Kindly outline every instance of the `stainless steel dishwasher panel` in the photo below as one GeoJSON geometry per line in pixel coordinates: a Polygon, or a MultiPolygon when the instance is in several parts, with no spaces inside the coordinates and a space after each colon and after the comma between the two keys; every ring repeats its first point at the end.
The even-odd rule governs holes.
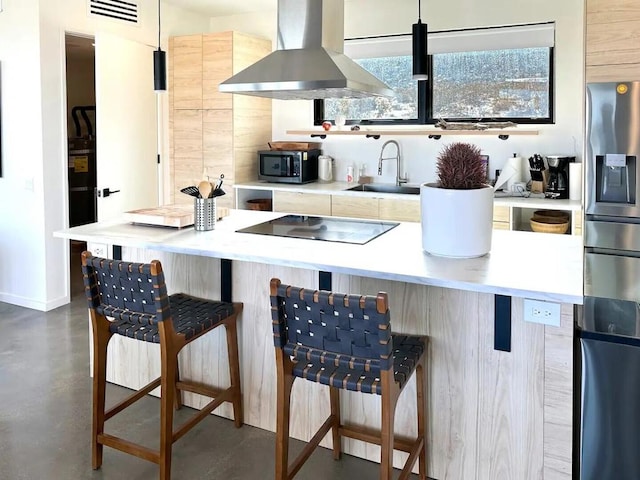
{"type": "Polygon", "coordinates": [[[636,480],[640,478],[640,380],[640,348],[636,346],[614,343],[597,339],[581,338],[583,370],[582,386],[581,480],[636,480]]]}

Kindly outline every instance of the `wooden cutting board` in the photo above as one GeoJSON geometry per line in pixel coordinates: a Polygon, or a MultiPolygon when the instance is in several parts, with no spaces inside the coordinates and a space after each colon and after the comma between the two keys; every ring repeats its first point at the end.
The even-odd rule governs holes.
{"type": "MultiPolygon", "coordinates": [[[[194,209],[193,205],[185,204],[173,204],[158,207],[129,211],[124,213],[124,218],[132,223],[161,226],[179,228],[194,225],[194,209]]],[[[220,220],[230,212],[227,207],[216,207],[217,219],[220,220]]]]}

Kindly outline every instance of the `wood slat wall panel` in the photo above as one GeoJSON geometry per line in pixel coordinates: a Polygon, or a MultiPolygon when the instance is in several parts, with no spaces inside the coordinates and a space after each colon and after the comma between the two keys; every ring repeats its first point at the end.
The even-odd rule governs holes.
{"type": "Polygon", "coordinates": [[[573,306],[563,304],[561,312],[561,327],[545,326],[545,350],[544,433],[545,442],[544,449],[544,478],[563,479],[572,479],[572,444],[566,441],[572,434],[573,423],[572,392],[565,387],[573,382],[573,343],[574,321],[573,306]]]}
{"type": "Polygon", "coordinates": [[[479,470],[476,478],[489,480],[498,478],[529,479],[542,478],[544,464],[543,451],[543,430],[544,420],[543,409],[544,387],[544,326],[523,321],[523,301],[519,298],[512,299],[512,338],[511,352],[502,352],[493,349],[493,295],[481,295],[480,301],[479,388],[479,409],[478,450],[479,470]]]}
{"type": "Polygon", "coordinates": [[[231,109],[233,106],[233,95],[228,93],[219,92],[218,88],[219,84],[233,75],[232,65],[229,59],[232,57],[233,39],[232,31],[213,34],[203,35],[202,39],[203,47],[203,109],[231,109]]]}
{"type": "Polygon", "coordinates": [[[173,81],[174,109],[202,109],[202,35],[190,35],[186,36],[173,37],[173,58],[174,62],[173,77],[173,81]]]}

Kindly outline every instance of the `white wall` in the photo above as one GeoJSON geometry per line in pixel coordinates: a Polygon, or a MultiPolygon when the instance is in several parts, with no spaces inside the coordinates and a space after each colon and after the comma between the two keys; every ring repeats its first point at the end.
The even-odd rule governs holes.
{"type": "MultiPolygon", "coordinates": [[[[403,151],[404,165],[412,183],[435,180],[435,158],[443,145],[455,141],[467,141],[477,144],[490,158],[490,173],[502,168],[507,158],[514,153],[527,157],[535,153],[577,155],[579,162],[582,150],[584,63],[583,27],[584,0],[539,0],[534,2],[495,0],[451,0],[446,2],[422,1],[422,21],[429,24],[429,30],[441,30],[551,21],[556,21],[555,77],[556,81],[555,125],[520,126],[521,129],[539,129],[539,136],[513,136],[505,142],[495,137],[444,137],[440,140],[430,140],[425,136],[395,137],[400,142],[403,151]]],[[[417,21],[417,2],[413,0],[346,0],[345,5],[345,38],[391,34],[410,33],[411,25],[417,21]]],[[[352,164],[359,166],[365,162],[368,175],[374,173],[375,181],[390,182],[395,181],[395,168],[385,164],[383,177],[376,176],[377,161],[382,143],[387,139],[395,138],[390,135],[377,140],[362,138],[327,137],[323,142],[323,150],[336,159],[336,178],[345,179],[347,165],[352,164]]],[[[313,128],[313,109],[311,101],[283,101],[273,100],[273,139],[278,140],[309,140],[309,137],[295,137],[286,134],[286,130],[313,128]]],[[[273,23],[265,23],[266,14],[260,17],[248,16],[219,17],[211,20],[211,30],[236,29],[272,38],[275,46],[275,12],[272,13],[273,23]]]]}
{"type": "MultiPolygon", "coordinates": [[[[99,31],[107,32],[150,45],[157,45],[157,2],[140,2],[139,24],[135,26],[107,19],[88,18],[86,0],[4,0],[0,20],[0,63],[2,70],[2,102],[3,176],[0,180],[0,301],[47,311],[69,301],[69,267],[67,242],[53,237],[53,232],[68,226],[66,172],[66,117],[64,55],[64,32],[92,35],[99,31]]],[[[167,35],[206,32],[210,26],[208,18],[163,5],[163,43],[165,50],[167,35]]]]}

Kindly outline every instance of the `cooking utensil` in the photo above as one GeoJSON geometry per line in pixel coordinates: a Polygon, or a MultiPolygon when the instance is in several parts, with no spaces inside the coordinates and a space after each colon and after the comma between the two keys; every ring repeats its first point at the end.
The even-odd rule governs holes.
{"type": "Polygon", "coordinates": [[[194,197],[198,197],[200,194],[197,186],[189,186],[184,188],[183,188],[179,191],[181,192],[194,197]]]}
{"type": "Polygon", "coordinates": [[[206,180],[202,180],[198,185],[198,190],[201,198],[209,198],[210,195],[212,191],[212,186],[210,182],[206,180]]]}
{"type": "Polygon", "coordinates": [[[214,190],[217,190],[221,188],[223,182],[224,176],[224,174],[220,174],[219,181],[217,182],[215,187],[214,190]]]}

